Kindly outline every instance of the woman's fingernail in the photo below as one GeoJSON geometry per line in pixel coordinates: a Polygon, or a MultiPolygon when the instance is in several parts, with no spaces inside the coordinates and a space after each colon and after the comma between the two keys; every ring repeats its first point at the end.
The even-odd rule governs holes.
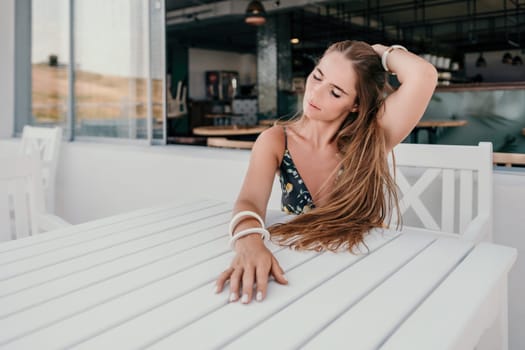
{"type": "Polygon", "coordinates": [[[287,283],[288,281],[288,280],[284,274],[283,273],[282,277],[287,283]]]}
{"type": "Polygon", "coordinates": [[[256,295],[256,300],[258,301],[262,301],[262,292],[260,291],[258,291],[256,295]]]}
{"type": "Polygon", "coordinates": [[[218,293],[219,291],[219,287],[220,286],[216,285],[214,287],[214,293],[218,293]]]}
{"type": "Polygon", "coordinates": [[[242,297],[241,301],[244,305],[245,304],[248,302],[248,295],[246,294],[245,293],[242,297]]]}
{"type": "Polygon", "coordinates": [[[232,302],[236,300],[237,298],[237,297],[236,293],[231,293],[229,299],[230,302],[232,302]]]}

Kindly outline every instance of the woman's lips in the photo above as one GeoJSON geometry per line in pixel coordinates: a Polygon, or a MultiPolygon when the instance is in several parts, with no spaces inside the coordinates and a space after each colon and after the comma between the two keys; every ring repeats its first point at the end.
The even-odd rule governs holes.
{"type": "Polygon", "coordinates": [[[308,103],[311,107],[315,109],[320,110],[320,108],[311,102],[309,101],[308,103]]]}

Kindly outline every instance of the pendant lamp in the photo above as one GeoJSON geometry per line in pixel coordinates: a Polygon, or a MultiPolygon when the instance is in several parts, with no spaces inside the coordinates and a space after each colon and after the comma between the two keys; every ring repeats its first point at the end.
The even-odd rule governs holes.
{"type": "Polygon", "coordinates": [[[507,64],[511,64],[512,62],[513,57],[512,56],[510,52],[507,52],[503,55],[502,59],[502,63],[507,64]]]}
{"type": "Polygon", "coordinates": [[[266,22],[266,12],[262,4],[259,0],[252,0],[249,4],[246,10],[245,21],[248,24],[257,26],[262,25],[266,22]]]}
{"type": "Polygon", "coordinates": [[[487,66],[487,62],[486,61],[483,57],[483,56],[481,52],[477,60],[476,61],[476,67],[485,67],[487,66]]]}

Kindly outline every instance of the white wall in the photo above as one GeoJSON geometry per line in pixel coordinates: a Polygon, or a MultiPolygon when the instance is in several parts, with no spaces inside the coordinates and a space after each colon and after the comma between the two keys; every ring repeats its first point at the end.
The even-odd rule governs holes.
{"type": "Polygon", "coordinates": [[[189,98],[197,100],[205,99],[205,71],[212,70],[222,70],[237,71],[239,74],[240,84],[255,84],[257,75],[256,68],[256,56],[251,54],[241,54],[230,52],[190,48],[189,53],[189,98]]]}
{"type": "Polygon", "coordinates": [[[13,136],[14,126],[14,61],[15,56],[14,51],[15,19],[15,0],[2,0],[0,3],[0,89],[0,138],[7,138],[13,136]]]}
{"type": "Polygon", "coordinates": [[[11,156],[17,154],[20,146],[20,139],[8,138],[10,139],[0,139],[0,157],[9,156],[11,156]]]}
{"type": "MultiPolygon", "coordinates": [[[[241,185],[251,152],[243,150],[224,150],[193,146],[162,146],[152,147],[113,145],[75,142],[67,144],[63,147],[57,179],[57,213],[72,223],[78,223],[118,213],[171,201],[177,198],[213,198],[231,202],[235,200],[241,185]]],[[[272,200],[272,207],[279,207],[278,187],[274,186],[276,195],[272,200]]]]}

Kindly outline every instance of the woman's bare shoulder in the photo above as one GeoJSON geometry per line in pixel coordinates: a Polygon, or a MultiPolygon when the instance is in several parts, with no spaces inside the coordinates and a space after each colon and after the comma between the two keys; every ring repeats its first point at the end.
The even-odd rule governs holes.
{"type": "Polygon", "coordinates": [[[263,146],[267,149],[278,150],[284,150],[284,133],[283,126],[279,125],[274,125],[261,133],[258,137],[256,141],[256,145],[263,146]]]}
{"type": "Polygon", "coordinates": [[[284,143],[284,135],[283,126],[277,125],[269,128],[262,132],[258,137],[252,149],[252,157],[268,159],[273,159],[272,161],[279,165],[282,160],[283,155],[285,146],[284,143]]]}

